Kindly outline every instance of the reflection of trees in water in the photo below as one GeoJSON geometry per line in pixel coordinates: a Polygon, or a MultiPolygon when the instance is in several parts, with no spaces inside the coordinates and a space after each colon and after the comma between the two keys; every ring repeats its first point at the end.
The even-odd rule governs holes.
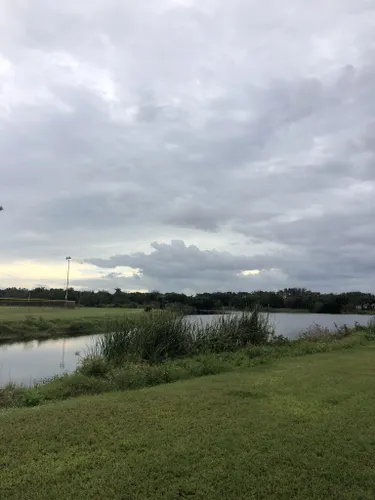
{"type": "Polygon", "coordinates": [[[63,339],[62,344],[62,360],[60,364],[60,368],[65,368],[65,339],[63,339]]]}
{"type": "Polygon", "coordinates": [[[38,343],[35,341],[29,341],[25,343],[23,343],[23,350],[30,350],[34,348],[34,347],[38,347],[38,343]]]}

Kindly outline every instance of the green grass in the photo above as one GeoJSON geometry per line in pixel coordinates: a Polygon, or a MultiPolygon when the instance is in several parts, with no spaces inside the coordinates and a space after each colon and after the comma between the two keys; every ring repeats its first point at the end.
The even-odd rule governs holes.
{"type": "Polygon", "coordinates": [[[98,332],[104,326],[110,321],[126,316],[134,316],[141,313],[143,309],[105,308],[81,308],[73,309],[38,307],[14,307],[0,306],[0,342],[12,342],[37,339],[44,339],[61,337],[65,336],[86,335],[98,332]]]}
{"type": "Polygon", "coordinates": [[[79,398],[34,408],[4,410],[0,412],[0,497],[8,500],[113,499],[152,499],[175,500],[181,498],[210,499],[247,499],[293,500],[320,499],[373,500],[375,496],[375,342],[366,345],[317,355],[282,359],[270,365],[261,365],[223,374],[134,391],[79,398]]]}
{"type": "Polygon", "coordinates": [[[109,361],[98,355],[90,355],[82,359],[79,366],[75,372],[38,382],[32,387],[20,386],[10,383],[0,389],[0,408],[31,406],[36,406],[50,402],[84,395],[106,393],[118,390],[125,391],[153,386],[246,368],[273,363],[279,359],[355,348],[361,345],[368,345],[375,339],[369,329],[339,338],[330,335],[308,338],[298,341],[285,341],[276,344],[250,345],[234,352],[206,353],[184,358],[171,359],[153,365],[143,361],[109,361]]]}
{"type": "Polygon", "coordinates": [[[140,313],[144,309],[111,308],[80,308],[70,309],[46,307],[26,307],[0,306],[0,322],[19,321],[23,321],[29,317],[33,317],[42,318],[48,320],[70,320],[89,319],[107,317],[120,317],[129,314],[131,315],[140,313]]]}

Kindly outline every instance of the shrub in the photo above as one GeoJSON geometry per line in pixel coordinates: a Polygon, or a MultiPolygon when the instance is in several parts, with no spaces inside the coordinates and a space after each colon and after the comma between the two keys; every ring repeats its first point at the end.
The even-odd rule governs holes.
{"type": "Polygon", "coordinates": [[[366,329],[366,326],[359,323],[360,322],[355,321],[354,328],[355,331],[362,331],[366,329]]]}
{"type": "Polygon", "coordinates": [[[66,399],[66,398],[78,396],[86,394],[97,394],[111,390],[111,385],[107,380],[94,377],[90,377],[78,371],[74,373],[57,378],[51,382],[44,386],[43,385],[39,386],[39,390],[45,399],[66,399]]]}
{"type": "Polygon", "coordinates": [[[173,376],[172,372],[169,366],[165,364],[154,365],[150,365],[146,363],[130,363],[112,370],[109,376],[114,387],[119,390],[128,390],[157,385],[170,382],[178,379],[173,376]]]}
{"type": "Polygon", "coordinates": [[[334,334],[334,336],[340,338],[345,337],[351,335],[352,332],[346,324],[341,325],[337,325],[335,322],[334,324],[336,331],[334,334]]]}
{"type": "Polygon", "coordinates": [[[37,387],[29,388],[21,386],[17,386],[12,383],[10,383],[0,389],[0,408],[13,407],[29,406],[30,407],[37,406],[42,403],[44,399],[43,395],[39,392],[37,387]]]}
{"type": "Polygon", "coordinates": [[[24,320],[26,325],[32,329],[38,331],[46,331],[52,328],[51,322],[40,316],[38,317],[30,316],[26,316],[25,320],[24,320]]]}
{"type": "Polygon", "coordinates": [[[375,317],[372,317],[368,322],[368,324],[366,330],[366,339],[371,340],[375,340],[375,317]]]}
{"type": "Polygon", "coordinates": [[[305,330],[300,333],[299,338],[299,339],[313,341],[317,341],[321,340],[321,339],[331,335],[329,329],[318,324],[314,323],[312,325],[305,330]]]}
{"type": "Polygon", "coordinates": [[[274,345],[290,345],[293,341],[282,335],[274,335],[271,339],[271,343],[274,345]]]}
{"type": "Polygon", "coordinates": [[[0,408],[12,407],[16,407],[24,405],[24,397],[26,390],[26,388],[20,386],[16,386],[14,383],[9,383],[0,389],[0,408]]]}
{"type": "Polygon", "coordinates": [[[87,376],[98,377],[103,377],[107,376],[110,370],[110,366],[108,362],[106,362],[104,358],[100,356],[96,355],[97,356],[89,356],[81,360],[79,366],[78,371],[83,374],[87,376]]]}
{"type": "Polygon", "coordinates": [[[37,387],[33,387],[35,388],[29,388],[25,390],[23,397],[23,402],[24,406],[31,407],[37,406],[43,402],[44,400],[44,396],[39,392],[37,387]]]}
{"type": "Polygon", "coordinates": [[[93,333],[94,326],[92,322],[88,321],[75,321],[70,324],[70,325],[66,327],[66,333],[69,335],[73,336],[78,335],[76,336],[93,333]]]}
{"type": "Polygon", "coordinates": [[[375,316],[374,316],[370,318],[367,325],[367,329],[373,331],[375,331],[375,316]]]}

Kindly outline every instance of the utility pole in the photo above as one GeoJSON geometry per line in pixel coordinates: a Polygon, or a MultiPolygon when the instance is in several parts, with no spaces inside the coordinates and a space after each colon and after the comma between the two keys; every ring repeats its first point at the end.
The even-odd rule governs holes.
{"type": "Polygon", "coordinates": [[[69,281],[70,273],[70,264],[71,258],[69,255],[67,258],[66,256],[67,266],[67,277],[66,284],[65,301],[69,300],[68,299],[69,281]]]}

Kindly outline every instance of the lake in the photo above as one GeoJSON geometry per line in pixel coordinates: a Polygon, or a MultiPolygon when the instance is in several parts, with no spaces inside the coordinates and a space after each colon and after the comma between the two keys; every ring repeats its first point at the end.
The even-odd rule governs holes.
{"type": "MultiPolygon", "coordinates": [[[[37,380],[66,372],[75,371],[80,356],[84,355],[89,346],[94,344],[94,336],[87,336],[75,338],[42,341],[34,341],[0,346],[0,386],[12,381],[21,384],[30,385],[37,380]]],[[[334,331],[334,324],[341,325],[345,324],[351,327],[357,322],[366,325],[370,317],[362,315],[342,315],[273,313],[269,315],[277,333],[292,339],[298,337],[299,333],[315,323],[334,331]]],[[[189,316],[189,320],[195,321],[210,322],[219,315],[205,315],[203,316],[189,316]]]]}

